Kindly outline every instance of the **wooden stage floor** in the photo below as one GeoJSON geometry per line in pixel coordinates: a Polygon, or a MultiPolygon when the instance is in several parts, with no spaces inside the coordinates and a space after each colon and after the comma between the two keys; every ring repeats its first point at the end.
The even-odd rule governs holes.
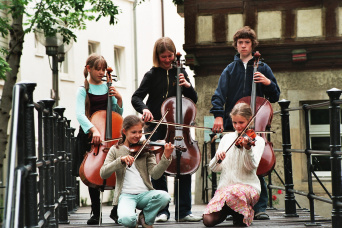
{"type": "MultiPolygon", "coordinates": [[[[284,210],[280,209],[270,209],[266,211],[270,217],[270,220],[254,220],[250,227],[278,227],[295,228],[311,226],[326,227],[332,227],[330,218],[328,219],[323,217],[315,216],[316,224],[310,224],[310,214],[308,210],[304,209],[297,209],[297,213],[298,217],[284,217],[284,210]]],[[[112,206],[103,206],[103,222],[101,226],[88,226],[86,223],[90,216],[90,207],[80,207],[76,212],[70,213],[69,220],[69,224],[59,224],[59,227],[65,228],[78,227],[124,227],[115,223],[109,216],[112,206]]],[[[193,223],[187,222],[176,222],[174,218],[174,205],[170,205],[171,216],[170,220],[164,223],[155,223],[153,228],[180,228],[193,227],[204,228],[202,221],[193,223]]],[[[205,205],[192,205],[192,214],[200,216],[204,210],[205,205]]],[[[232,221],[226,221],[214,227],[238,227],[233,225],[232,221]]]]}

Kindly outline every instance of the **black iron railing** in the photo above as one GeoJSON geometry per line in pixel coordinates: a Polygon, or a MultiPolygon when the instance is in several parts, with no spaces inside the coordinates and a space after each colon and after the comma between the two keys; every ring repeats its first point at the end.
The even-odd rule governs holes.
{"type": "Polygon", "coordinates": [[[77,199],[79,199],[77,187],[76,177],[72,175],[71,170],[75,145],[74,128],[70,128],[70,121],[63,116],[65,110],[62,106],[53,108],[54,100],[50,99],[38,101],[36,104],[33,100],[33,92],[37,83],[25,82],[21,82],[16,84],[13,90],[13,95],[12,116],[8,158],[6,194],[5,198],[3,227],[58,227],[58,223],[69,223],[68,218],[68,213],[76,210],[79,205],[77,199]],[[35,119],[37,119],[37,139],[35,132],[35,119]],[[37,118],[34,117],[35,109],[37,112],[37,118]]]}
{"type": "MultiPolygon", "coordinates": [[[[278,102],[282,110],[273,114],[280,114],[281,119],[282,141],[282,149],[274,149],[275,152],[283,152],[284,181],[280,176],[276,170],[273,170],[283,186],[276,186],[272,184],[271,175],[268,175],[269,203],[270,208],[273,208],[272,201],[272,189],[280,189],[285,191],[285,217],[297,217],[296,206],[300,207],[295,198],[295,194],[299,194],[307,197],[310,205],[310,221],[304,225],[318,225],[315,221],[315,213],[314,200],[318,200],[327,203],[332,204],[332,227],[339,227],[342,222],[342,205],[341,154],[341,131],[340,127],[341,123],[341,113],[340,106],[342,102],[340,98],[342,91],[334,88],[327,91],[329,97],[329,101],[315,104],[305,104],[301,107],[293,108],[289,108],[290,101],[286,100],[282,100],[278,102]],[[309,115],[309,110],[324,107],[329,107],[330,143],[330,151],[326,151],[312,150],[310,142],[309,115]],[[302,192],[294,189],[293,179],[292,158],[292,153],[306,153],[306,163],[308,183],[308,192],[302,192]],[[291,149],[290,111],[303,111],[305,123],[305,149],[291,149]],[[320,154],[330,155],[331,167],[331,178],[332,192],[330,193],[316,174],[313,167],[311,156],[320,154]],[[314,193],[312,177],[313,175],[329,198],[317,196],[314,193]]],[[[202,165],[203,186],[202,193],[202,199],[206,204],[208,200],[208,190],[216,191],[216,177],[211,175],[212,185],[210,189],[205,179],[209,176],[207,165],[207,144],[211,143],[211,157],[215,155],[215,139],[210,142],[205,142],[203,148],[203,154],[202,158],[205,159],[202,165]]]]}

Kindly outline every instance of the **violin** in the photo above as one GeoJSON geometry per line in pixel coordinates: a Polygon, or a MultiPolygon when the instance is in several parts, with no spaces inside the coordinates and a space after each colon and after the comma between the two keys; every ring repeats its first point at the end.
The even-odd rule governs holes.
{"type": "MultiPolygon", "coordinates": [[[[158,141],[153,141],[147,142],[147,143],[144,148],[143,148],[141,153],[150,152],[157,154],[161,154],[159,155],[162,156],[165,144],[166,144],[165,140],[156,140],[158,141]]],[[[133,144],[129,147],[130,155],[134,157],[139,150],[143,147],[143,143],[136,143],[138,144],[133,144]]],[[[177,148],[184,152],[187,151],[183,148],[177,148]]]]}
{"type": "MultiPolygon", "coordinates": [[[[245,127],[242,131],[238,136],[228,148],[225,153],[227,153],[231,148],[234,145],[242,147],[244,138],[242,137],[249,137],[251,140],[251,145],[253,145],[254,144],[256,140],[255,141],[256,134],[254,130],[249,128],[253,122],[256,117],[257,114],[261,108],[265,105],[267,100],[265,99],[263,103],[261,104],[260,105],[257,110],[250,119],[245,127]],[[253,141],[254,138],[254,143],[253,141]],[[249,133],[246,133],[247,132],[249,133]]],[[[214,167],[218,164],[222,163],[222,160],[219,159],[214,165],[213,167],[214,167]]]]}
{"type": "MultiPolygon", "coordinates": [[[[148,142],[142,150],[141,154],[142,153],[149,152],[158,153],[162,153],[164,148],[165,142],[165,140],[156,140],[158,141],[153,142],[155,141],[148,142]]],[[[129,149],[130,153],[130,155],[134,157],[139,150],[143,147],[143,143],[142,142],[140,143],[130,145],[129,149]]]]}
{"type": "Polygon", "coordinates": [[[245,133],[240,136],[236,142],[235,145],[236,146],[239,148],[241,148],[243,146],[243,142],[246,138],[248,141],[247,145],[250,146],[254,146],[256,141],[255,138],[256,138],[256,134],[254,130],[252,129],[248,129],[245,133]]]}

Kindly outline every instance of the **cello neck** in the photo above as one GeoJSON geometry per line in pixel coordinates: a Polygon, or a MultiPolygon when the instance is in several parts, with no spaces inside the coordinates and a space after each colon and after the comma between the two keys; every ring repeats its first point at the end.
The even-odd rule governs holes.
{"type": "MultiPolygon", "coordinates": [[[[252,115],[254,115],[256,111],[256,84],[254,80],[254,75],[257,71],[258,65],[258,63],[261,55],[257,50],[254,55],[255,61],[254,60],[253,71],[253,79],[251,95],[251,100],[250,105],[252,113],[252,115]]],[[[251,125],[251,128],[255,129],[254,128],[255,124],[255,120],[251,125]]]]}
{"type": "Polygon", "coordinates": [[[177,58],[176,62],[177,66],[176,85],[177,85],[176,96],[176,121],[178,124],[182,124],[183,123],[182,120],[183,120],[182,115],[182,89],[179,85],[179,75],[181,72],[182,65],[180,59],[181,55],[178,51],[176,56],[177,58]]]}
{"type": "Polygon", "coordinates": [[[110,95],[109,97],[109,88],[112,84],[112,81],[110,73],[112,72],[111,68],[108,68],[107,71],[107,84],[108,92],[107,96],[108,96],[107,102],[106,117],[106,125],[105,136],[105,140],[113,139],[112,138],[112,99],[110,95]]]}

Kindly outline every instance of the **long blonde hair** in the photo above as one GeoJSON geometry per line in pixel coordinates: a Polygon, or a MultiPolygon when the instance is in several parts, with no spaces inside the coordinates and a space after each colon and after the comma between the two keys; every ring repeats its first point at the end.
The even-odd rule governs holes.
{"type": "Polygon", "coordinates": [[[90,55],[89,56],[86,61],[86,64],[84,70],[84,75],[85,79],[84,81],[84,85],[86,92],[85,109],[85,113],[88,118],[90,118],[90,102],[88,94],[89,88],[89,83],[87,79],[87,78],[89,74],[87,68],[88,65],[91,69],[92,68],[98,69],[100,67],[104,68],[105,70],[107,67],[107,63],[103,56],[94,53],[90,55]]]}
{"type": "Polygon", "coordinates": [[[160,63],[159,62],[159,55],[165,52],[165,51],[169,51],[175,54],[176,56],[176,48],[172,40],[168,37],[161,37],[163,38],[159,38],[155,43],[153,53],[153,66],[155,67],[159,67],[160,63]]]}

